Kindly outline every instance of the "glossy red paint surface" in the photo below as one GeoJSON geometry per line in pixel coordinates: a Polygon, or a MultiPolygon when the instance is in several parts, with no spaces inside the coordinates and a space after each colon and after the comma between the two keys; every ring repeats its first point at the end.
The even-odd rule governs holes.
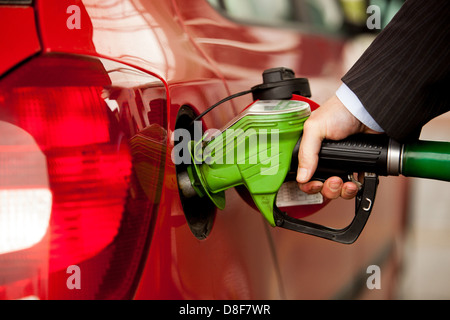
{"type": "Polygon", "coordinates": [[[0,50],[1,54],[0,71],[0,75],[27,58],[39,52],[40,48],[40,45],[36,28],[36,24],[33,8],[11,7],[6,6],[1,8],[0,13],[0,29],[4,31],[0,35],[0,50]]]}
{"type": "MultiPolygon", "coordinates": [[[[60,52],[103,57],[135,67],[161,79],[167,90],[167,147],[161,198],[148,251],[134,298],[143,299],[320,299],[354,296],[354,279],[361,276],[370,264],[383,262],[383,257],[387,255],[394,271],[399,259],[395,246],[400,242],[403,219],[405,187],[402,178],[382,179],[375,208],[367,226],[357,243],[350,246],[342,245],[285,230],[271,228],[257,211],[247,204],[234,188],[226,192],[227,205],[225,210],[217,212],[211,234],[204,240],[199,240],[193,236],[186,222],[178,190],[175,166],[170,159],[173,143],[170,138],[174,130],[178,111],[184,104],[200,112],[230,94],[247,89],[261,82],[261,74],[264,69],[280,66],[292,67],[298,77],[309,77],[314,100],[321,103],[338,87],[344,64],[345,39],[293,30],[244,25],[233,22],[220,15],[205,0],[176,0],[154,1],[35,0],[35,7],[43,53],[60,52]],[[74,4],[81,8],[81,29],[68,29],[66,23],[68,18],[67,7],[74,4]]],[[[332,226],[343,226],[354,213],[354,201],[335,200],[310,219],[332,226]]],[[[251,96],[246,96],[227,103],[204,118],[206,128],[220,128],[251,102],[251,96]]],[[[365,292],[369,295],[375,293],[385,298],[390,295],[390,279],[383,280],[384,292],[365,292]]],[[[10,47],[22,48],[20,42],[9,38],[10,47]]],[[[1,59],[0,71],[13,63],[1,59]]],[[[139,118],[138,112],[132,111],[132,117],[139,118]]],[[[0,7],[2,15],[5,9],[0,7]]]]}

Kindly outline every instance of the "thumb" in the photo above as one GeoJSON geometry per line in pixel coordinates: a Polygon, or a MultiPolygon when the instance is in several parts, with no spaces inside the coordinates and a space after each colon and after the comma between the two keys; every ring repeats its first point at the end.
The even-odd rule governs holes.
{"type": "Polygon", "coordinates": [[[298,183],[305,183],[309,181],[313,175],[317,167],[318,163],[318,156],[321,146],[323,140],[325,136],[321,131],[319,126],[315,126],[313,121],[309,121],[312,119],[308,119],[305,123],[305,127],[303,133],[302,139],[300,143],[299,152],[298,156],[299,164],[297,175],[297,179],[296,179],[298,183]]]}

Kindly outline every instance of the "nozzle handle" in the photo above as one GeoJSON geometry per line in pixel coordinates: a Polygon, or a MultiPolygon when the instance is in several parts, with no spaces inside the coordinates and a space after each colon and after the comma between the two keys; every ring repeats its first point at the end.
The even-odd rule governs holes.
{"type": "MultiPolygon", "coordinates": [[[[319,180],[323,181],[332,176],[339,176],[346,179],[349,174],[356,172],[370,172],[379,175],[398,174],[398,162],[395,166],[390,156],[390,147],[393,143],[391,139],[387,136],[382,134],[357,134],[342,140],[337,141],[329,140],[324,140],[319,153],[319,160],[317,169],[313,176],[312,180],[319,180]]],[[[291,174],[297,172],[298,166],[298,155],[301,137],[292,153],[292,158],[290,170],[291,174]]]]}

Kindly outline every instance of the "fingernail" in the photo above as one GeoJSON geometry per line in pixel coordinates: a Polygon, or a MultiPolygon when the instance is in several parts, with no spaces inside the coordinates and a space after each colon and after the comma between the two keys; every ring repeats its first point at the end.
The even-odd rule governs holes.
{"type": "Polygon", "coordinates": [[[344,191],[346,195],[351,196],[355,195],[357,193],[358,189],[356,185],[350,185],[346,187],[344,191]]]}
{"type": "Polygon", "coordinates": [[[331,190],[335,192],[339,190],[341,186],[341,182],[339,181],[330,181],[330,182],[329,186],[331,190]]]}
{"type": "Polygon", "coordinates": [[[300,168],[298,172],[297,179],[298,182],[303,183],[307,182],[308,170],[305,168],[300,168]]]}

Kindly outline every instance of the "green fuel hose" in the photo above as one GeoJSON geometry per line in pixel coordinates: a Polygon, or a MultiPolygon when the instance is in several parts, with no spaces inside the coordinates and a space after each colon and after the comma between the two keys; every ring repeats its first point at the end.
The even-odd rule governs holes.
{"type": "Polygon", "coordinates": [[[401,173],[405,176],[412,177],[426,178],[446,181],[450,181],[450,142],[424,141],[420,140],[414,142],[405,144],[403,148],[402,157],[401,173]]]}

